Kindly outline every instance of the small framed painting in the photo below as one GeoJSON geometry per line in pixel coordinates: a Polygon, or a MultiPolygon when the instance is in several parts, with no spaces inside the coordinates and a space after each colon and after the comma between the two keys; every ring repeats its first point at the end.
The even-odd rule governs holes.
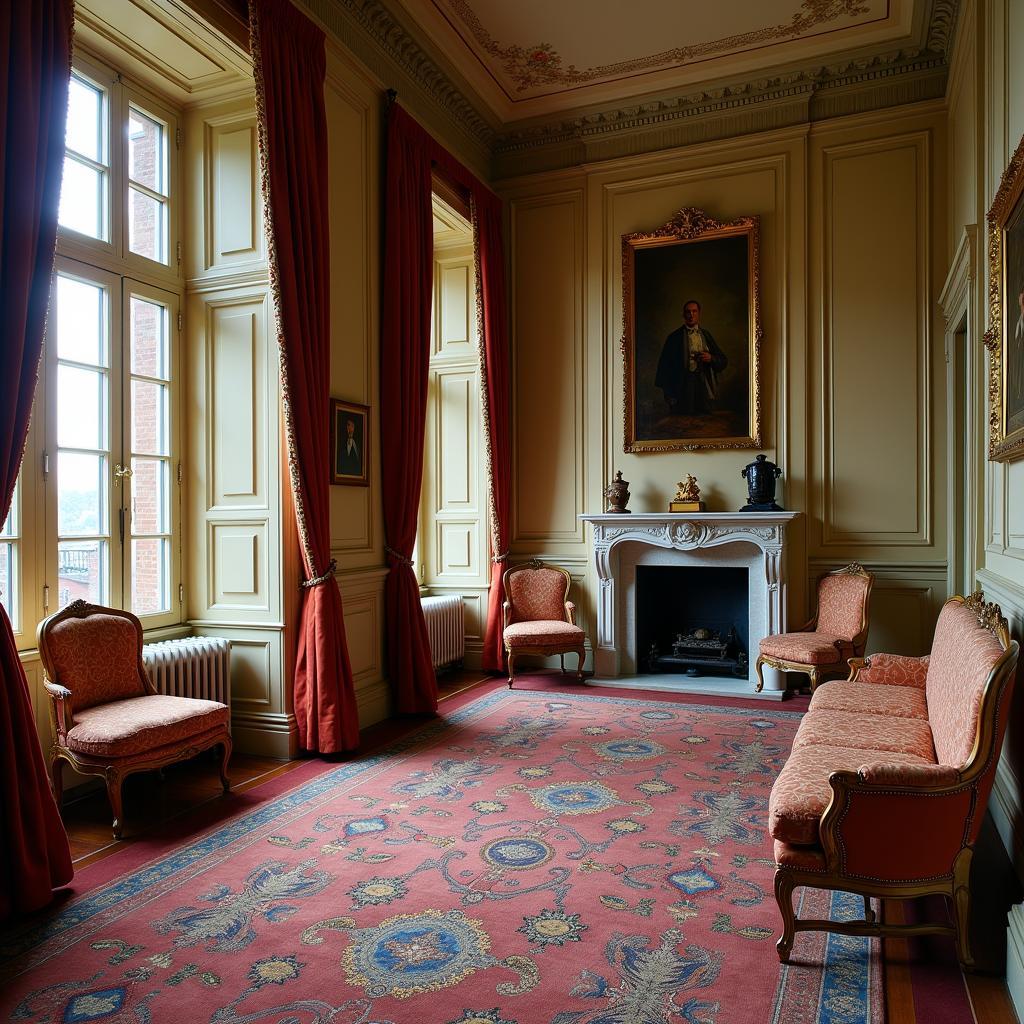
{"type": "Polygon", "coordinates": [[[369,486],[369,407],[336,399],[331,399],[331,421],[332,455],[331,484],[369,486]]]}
{"type": "Polygon", "coordinates": [[[1002,181],[988,216],[989,326],[985,341],[990,353],[990,375],[989,458],[994,461],[1010,461],[1024,457],[1024,138],[1002,176],[1002,181]]]}

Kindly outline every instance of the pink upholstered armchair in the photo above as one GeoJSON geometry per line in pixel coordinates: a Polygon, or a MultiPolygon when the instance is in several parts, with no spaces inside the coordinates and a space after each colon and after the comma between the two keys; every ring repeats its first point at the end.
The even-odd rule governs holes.
{"type": "Polygon", "coordinates": [[[547,656],[558,654],[564,671],[564,653],[574,653],[578,656],[577,681],[582,682],[585,653],[585,633],[574,621],[575,605],[567,599],[571,581],[570,574],[562,568],[546,566],[538,560],[511,567],[502,575],[506,600],[503,606],[503,639],[508,661],[508,685],[513,687],[515,659],[520,653],[547,656]]]}
{"type": "Polygon", "coordinates": [[[848,659],[863,656],[869,627],[869,601],[874,577],[856,562],[821,577],[818,586],[818,603],[816,615],[799,631],[765,637],[761,642],[756,667],[758,678],[756,689],[759,693],[763,687],[762,665],[783,671],[804,673],[809,677],[812,692],[823,679],[846,675],[848,659]]]}
{"type": "Polygon", "coordinates": [[[51,722],[54,740],[50,753],[51,785],[59,807],[62,793],[62,761],[68,761],[80,774],[104,776],[113,815],[113,835],[120,839],[123,818],[121,787],[126,775],[156,769],[191,757],[204,750],[221,745],[220,776],[225,793],[230,786],[226,771],[232,748],[228,725],[228,707],[220,702],[156,694],[142,660],[142,628],[139,619],[128,611],[98,606],[79,600],[41,622],[36,636],[46,678],[45,687],[51,701],[51,722]]]}

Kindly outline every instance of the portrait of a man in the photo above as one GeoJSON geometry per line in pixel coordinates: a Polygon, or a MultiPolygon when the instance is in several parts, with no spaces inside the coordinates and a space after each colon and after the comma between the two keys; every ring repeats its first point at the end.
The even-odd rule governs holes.
{"type": "Polygon", "coordinates": [[[673,331],[666,337],[659,360],[655,381],[655,385],[663,391],[668,408],[672,413],[690,415],[708,412],[712,402],[717,398],[717,376],[726,368],[728,361],[708,330],[700,326],[702,308],[699,301],[690,298],[684,305],[682,314],[683,326],[673,331]]]}
{"type": "Polygon", "coordinates": [[[623,236],[624,300],[625,418],[624,447],[627,452],[702,448],[753,447],[759,443],[757,382],[759,323],[756,289],[757,219],[749,217],[723,225],[697,210],[684,209],[658,231],[623,236]]]}
{"type": "Polygon", "coordinates": [[[332,399],[332,484],[368,485],[368,407],[332,399]]]}

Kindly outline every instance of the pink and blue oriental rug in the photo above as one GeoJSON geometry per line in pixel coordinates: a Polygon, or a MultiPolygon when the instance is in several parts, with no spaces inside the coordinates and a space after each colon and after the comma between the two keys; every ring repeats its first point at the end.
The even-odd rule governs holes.
{"type": "MultiPolygon", "coordinates": [[[[883,1019],[879,958],[866,939],[801,934],[792,967],[780,970],[774,947],[779,917],[772,892],[773,861],[765,827],[769,790],[790,749],[800,713],[596,695],[501,690],[485,694],[370,757],[325,770],[0,938],[0,1019],[31,1022],[363,1024],[875,1024],[883,1019]]],[[[858,898],[807,893],[805,914],[859,915],[858,898]]]]}

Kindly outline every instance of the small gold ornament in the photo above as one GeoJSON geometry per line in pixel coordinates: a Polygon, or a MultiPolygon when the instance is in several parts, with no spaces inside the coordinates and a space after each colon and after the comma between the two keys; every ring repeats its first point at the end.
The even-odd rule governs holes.
{"type": "Polygon", "coordinates": [[[704,503],[700,498],[700,489],[695,478],[692,474],[688,474],[685,480],[678,482],[676,495],[669,503],[669,512],[703,512],[705,507],[704,503]]]}

